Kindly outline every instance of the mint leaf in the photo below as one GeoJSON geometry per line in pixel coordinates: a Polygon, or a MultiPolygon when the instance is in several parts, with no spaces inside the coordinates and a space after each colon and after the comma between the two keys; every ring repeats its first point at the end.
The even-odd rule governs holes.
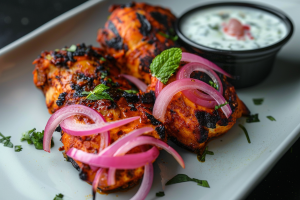
{"type": "Polygon", "coordinates": [[[15,145],[15,152],[19,152],[23,149],[21,145],[15,145]]]}
{"type": "Polygon", "coordinates": [[[210,187],[207,181],[205,180],[200,180],[195,178],[191,178],[188,176],[184,174],[178,174],[175,176],[166,183],[166,185],[169,185],[178,183],[191,181],[195,182],[199,185],[205,187],[210,188],[210,187]]]}
{"type": "Polygon", "coordinates": [[[176,70],[179,66],[180,61],[182,56],[182,50],[179,48],[172,48],[165,50],[155,57],[152,62],[150,66],[151,74],[158,79],[163,83],[166,84],[168,80],[176,70]]]}
{"type": "Polygon", "coordinates": [[[261,105],[263,103],[264,99],[262,98],[258,98],[260,99],[253,99],[253,103],[256,105],[261,105]]]}
{"type": "Polygon", "coordinates": [[[267,116],[267,118],[271,121],[276,121],[276,119],[275,118],[271,116],[267,116]]]}
{"type": "Polygon", "coordinates": [[[22,133],[21,142],[27,140],[31,139],[30,138],[30,134],[36,130],[34,127],[33,129],[22,133]]]}
{"type": "Polygon", "coordinates": [[[3,143],[5,147],[13,148],[13,143],[11,142],[10,141],[11,136],[6,136],[8,137],[4,136],[1,132],[0,134],[0,137],[3,137],[0,139],[0,143],[3,143]]]}
{"type": "Polygon", "coordinates": [[[202,154],[198,154],[197,157],[198,160],[202,162],[205,162],[205,159],[207,154],[210,155],[214,155],[214,152],[210,151],[208,151],[208,147],[206,147],[202,154]]]}
{"type": "Polygon", "coordinates": [[[108,93],[104,92],[106,90],[110,88],[110,87],[107,86],[103,84],[100,84],[96,86],[93,91],[84,91],[80,94],[85,95],[87,95],[86,99],[87,98],[89,100],[97,100],[106,99],[110,100],[114,101],[113,100],[108,93]]]}

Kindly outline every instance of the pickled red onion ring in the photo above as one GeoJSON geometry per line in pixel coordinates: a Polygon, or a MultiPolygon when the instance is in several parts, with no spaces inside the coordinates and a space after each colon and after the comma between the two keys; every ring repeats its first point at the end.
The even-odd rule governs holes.
{"type": "Polygon", "coordinates": [[[153,169],[153,164],[151,163],[147,164],[146,164],[144,168],[144,175],[141,186],[140,187],[138,191],[130,200],[144,200],[148,194],[151,188],[153,181],[154,172],[153,169]]]}
{"type": "Polygon", "coordinates": [[[74,115],[82,115],[88,117],[92,120],[97,124],[104,122],[104,117],[94,110],[88,107],[81,105],[71,105],[62,108],[56,111],[49,119],[46,125],[44,133],[43,143],[43,147],[45,151],[50,153],[51,138],[57,126],[64,120],[74,115]]]}
{"type": "MultiPolygon", "coordinates": [[[[209,76],[212,80],[218,86],[218,90],[222,95],[223,93],[223,86],[221,81],[219,77],[212,69],[201,63],[192,62],[183,66],[177,73],[176,78],[177,80],[186,78],[190,78],[191,74],[195,71],[199,71],[203,72],[209,76]]],[[[182,92],[186,97],[195,103],[202,106],[210,108],[214,108],[217,104],[212,97],[197,90],[186,90],[182,92]],[[195,102],[194,98],[195,99],[197,100],[195,102]],[[200,98],[200,100],[196,99],[200,98]]]]}
{"type": "Polygon", "coordinates": [[[64,119],[66,120],[62,121],[60,125],[63,131],[71,135],[78,136],[84,136],[91,135],[104,132],[121,126],[141,118],[138,116],[134,117],[133,117],[115,121],[111,122],[106,122],[91,124],[88,125],[84,124],[78,123],[74,120],[71,119],[73,118],[64,119]]]}
{"type": "Polygon", "coordinates": [[[163,83],[157,79],[157,82],[155,88],[155,96],[157,97],[161,91],[163,87],[163,83]]]}
{"type": "MultiPolygon", "coordinates": [[[[153,112],[153,116],[162,122],[166,121],[165,120],[165,114],[168,106],[171,100],[175,94],[181,91],[192,89],[198,89],[206,93],[216,100],[215,101],[219,104],[217,105],[225,104],[226,101],[222,95],[215,89],[209,85],[201,81],[194,79],[189,78],[187,79],[176,80],[165,87],[157,98],[154,105],[153,112]]],[[[227,118],[229,118],[232,112],[231,107],[227,104],[221,107],[221,108],[227,118]]]]}
{"type": "Polygon", "coordinates": [[[147,88],[147,85],[143,82],[137,78],[133,76],[124,74],[121,74],[119,75],[125,78],[131,82],[143,92],[145,92],[147,88]]]}
{"type": "Polygon", "coordinates": [[[149,163],[151,163],[157,158],[159,154],[159,150],[155,147],[152,147],[151,149],[145,152],[125,155],[116,157],[111,156],[107,156],[96,154],[88,153],[78,149],[74,148],[69,149],[66,154],[68,156],[75,160],[94,166],[105,168],[109,168],[111,167],[119,169],[135,169],[143,166],[149,163]]]}
{"type": "Polygon", "coordinates": [[[190,62],[196,62],[201,63],[220,73],[225,75],[226,76],[230,78],[232,78],[234,77],[219,67],[215,64],[208,60],[200,56],[193,54],[185,52],[182,52],[182,57],[181,61],[190,62]]]}

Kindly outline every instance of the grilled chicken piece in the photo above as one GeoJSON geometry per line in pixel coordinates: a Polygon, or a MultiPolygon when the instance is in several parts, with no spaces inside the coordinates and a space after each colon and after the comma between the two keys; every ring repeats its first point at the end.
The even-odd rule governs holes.
{"type": "Polygon", "coordinates": [[[144,81],[145,83],[150,84],[151,76],[149,72],[149,67],[152,61],[152,59],[162,51],[176,45],[172,39],[165,38],[169,36],[174,36],[174,31],[173,26],[175,22],[176,18],[169,10],[157,6],[153,6],[143,3],[131,3],[120,6],[120,5],[111,6],[110,10],[111,14],[105,25],[105,28],[99,30],[97,39],[101,46],[104,47],[108,54],[117,60],[122,73],[126,73],[134,76],[144,81]]]}
{"type": "MultiPolygon", "coordinates": [[[[223,95],[229,104],[232,110],[232,115],[227,119],[222,110],[220,109],[215,110],[198,105],[194,103],[184,96],[182,92],[178,92],[172,99],[167,108],[164,125],[170,139],[179,146],[198,154],[201,154],[205,148],[208,142],[215,138],[224,134],[231,129],[236,122],[236,119],[241,117],[243,115],[249,115],[250,113],[248,109],[245,105],[239,98],[236,93],[235,89],[231,84],[227,82],[225,76],[220,76],[223,86],[223,95]]],[[[202,73],[196,73],[194,72],[191,77],[208,83],[210,79],[208,76],[202,73]]],[[[156,78],[152,77],[152,82],[147,91],[155,91],[155,86],[157,82],[156,78]]],[[[167,83],[168,84],[176,80],[174,75],[172,76],[167,83]]]]}
{"type": "MultiPolygon", "coordinates": [[[[107,59],[103,59],[103,51],[94,47],[82,45],[77,45],[76,51],[72,52],[64,50],[57,51],[43,52],[40,57],[33,62],[35,66],[33,79],[36,86],[41,89],[46,98],[46,103],[49,113],[53,113],[64,106],[75,104],[79,104],[87,106],[102,114],[108,122],[135,116],[140,116],[140,119],[118,128],[112,129],[110,133],[112,143],[119,138],[135,129],[147,126],[152,127],[156,130],[146,135],[166,141],[164,126],[152,117],[151,112],[154,101],[154,96],[153,92],[147,93],[130,94],[124,91],[134,89],[134,86],[125,79],[119,76],[119,70],[114,67],[113,61],[107,59]],[[100,83],[104,84],[110,87],[107,91],[114,101],[104,99],[95,101],[88,100],[82,95],[82,91],[91,91],[100,83]]],[[[72,147],[77,148],[90,153],[98,153],[101,138],[98,134],[84,137],[72,136],[62,131],[62,136],[61,140],[64,146],[60,149],[67,151],[72,147]]],[[[143,175],[143,167],[133,170],[117,170],[116,177],[116,184],[112,186],[107,186],[105,178],[99,182],[99,188],[103,191],[111,191],[117,189],[130,187],[136,184],[143,175]]],[[[94,179],[96,172],[91,169],[89,165],[77,161],[72,164],[81,170],[80,178],[91,184],[94,179]]],[[[78,121],[84,123],[94,123],[88,119],[83,117],[77,116],[78,121]]],[[[141,152],[141,148],[137,147],[131,152],[141,152]]]]}
{"type": "MultiPolygon", "coordinates": [[[[109,55],[117,59],[119,66],[123,72],[144,80],[148,84],[151,79],[151,84],[147,91],[154,91],[157,80],[154,78],[150,79],[149,67],[153,58],[164,50],[174,46],[179,46],[173,41],[161,35],[160,32],[168,35],[172,35],[171,31],[176,18],[169,10],[160,7],[148,5],[144,3],[131,3],[133,4],[121,6],[112,6],[110,10],[112,12],[106,24],[104,29],[100,29],[98,33],[98,42],[105,47],[109,55]]],[[[166,115],[165,127],[171,140],[183,147],[195,153],[201,153],[204,149],[208,141],[227,132],[235,123],[236,119],[243,115],[248,115],[249,111],[244,104],[238,97],[233,86],[230,84],[222,76],[224,88],[224,97],[229,103],[233,111],[232,115],[228,120],[220,110],[209,109],[195,104],[188,99],[180,92],[174,96],[168,108],[166,115]]],[[[175,80],[175,74],[169,81],[169,83],[175,80]]],[[[182,46],[182,51],[186,51],[182,46]]],[[[208,79],[204,81],[208,83],[208,79]]]]}

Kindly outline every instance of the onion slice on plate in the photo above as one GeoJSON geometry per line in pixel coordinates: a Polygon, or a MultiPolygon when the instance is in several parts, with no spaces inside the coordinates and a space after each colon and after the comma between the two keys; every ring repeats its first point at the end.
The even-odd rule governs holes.
{"type": "Polygon", "coordinates": [[[143,82],[137,78],[133,76],[124,74],[121,74],[119,75],[125,78],[134,84],[135,84],[135,86],[139,88],[142,92],[145,92],[147,88],[147,85],[143,82]]]}
{"type": "Polygon", "coordinates": [[[232,78],[234,77],[219,67],[215,64],[208,60],[200,56],[193,54],[185,52],[182,52],[182,57],[181,61],[190,62],[196,62],[201,63],[220,73],[225,75],[226,76],[230,78],[232,78]]]}
{"type": "MultiPolygon", "coordinates": [[[[194,89],[198,89],[206,93],[215,99],[215,101],[219,104],[217,105],[225,104],[226,101],[222,95],[215,89],[209,85],[201,81],[194,79],[189,78],[187,79],[176,80],[165,87],[157,98],[153,109],[153,116],[162,122],[166,121],[165,120],[165,115],[167,107],[169,104],[174,95],[179,92],[185,90],[194,89]]],[[[221,107],[221,108],[227,118],[229,118],[232,112],[231,107],[227,104],[221,107]]]]}
{"type": "Polygon", "coordinates": [[[68,156],[75,160],[94,166],[106,168],[110,168],[111,167],[119,169],[133,169],[141,167],[148,163],[150,163],[157,158],[159,154],[159,150],[155,147],[152,147],[151,149],[145,152],[126,155],[117,157],[109,156],[105,156],[97,154],[88,153],[78,149],[74,148],[69,149],[66,154],[68,156]]]}

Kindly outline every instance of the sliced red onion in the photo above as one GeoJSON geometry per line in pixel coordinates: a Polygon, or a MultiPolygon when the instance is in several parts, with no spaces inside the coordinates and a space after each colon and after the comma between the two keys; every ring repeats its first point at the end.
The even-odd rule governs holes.
{"type": "MultiPolygon", "coordinates": [[[[223,88],[222,83],[219,77],[212,69],[201,63],[191,62],[182,67],[177,73],[176,78],[177,80],[181,79],[190,78],[190,75],[195,71],[200,71],[206,73],[218,87],[218,91],[222,94],[223,94],[223,88]]],[[[186,90],[182,92],[185,96],[193,102],[199,105],[209,108],[214,108],[217,104],[212,97],[197,90],[186,90]]]]}
{"type": "Polygon", "coordinates": [[[113,156],[114,153],[122,146],[129,141],[130,141],[135,138],[145,133],[150,132],[155,130],[151,127],[142,127],[144,128],[137,129],[131,132],[120,138],[112,144],[106,148],[101,152],[100,151],[100,155],[107,156],[113,156]]]}
{"type": "Polygon", "coordinates": [[[182,52],[182,57],[181,61],[190,62],[196,62],[201,63],[220,73],[225,75],[226,76],[230,78],[233,78],[232,75],[231,75],[219,67],[215,64],[208,60],[200,56],[193,54],[185,52],[182,52]]]}
{"type": "Polygon", "coordinates": [[[153,168],[153,164],[151,163],[147,164],[146,163],[144,170],[144,175],[141,186],[140,187],[138,191],[130,200],[144,200],[147,196],[151,188],[153,181],[153,174],[154,176],[153,168]]]}
{"type": "Polygon", "coordinates": [[[157,82],[155,88],[155,96],[157,97],[161,91],[163,87],[163,83],[157,79],[157,82]]]}
{"type": "Polygon", "coordinates": [[[147,88],[147,85],[143,82],[137,78],[133,76],[129,75],[121,74],[119,75],[122,76],[134,84],[135,84],[135,86],[139,88],[142,92],[145,92],[147,88]]]}
{"type": "Polygon", "coordinates": [[[65,119],[60,125],[63,131],[66,132],[71,135],[78,136],[84,136],[91,135],[104,132],[121,126],[131,122],[140,118],[140,116],[135,116],[137,117],[133,117],[120,120],[111,122],[106,122],[91,124],[86,125],[86,124],[77,123],[75,119],[74,121],[72,118],[65,119]]]}
{"type": "Polygon", "coordinates": [[[157,139],[150,136],[140,136],[136,138],[129,142],[128,142],[120,148],[118,149],[114,155],[115,156],[120,156],[124,155],[133,148],[138,146],[145,145],[154,145],[161,148],[165,150],[174,157],[181,166],[183,168],[185,168],[185,165],[183,160],[181,156],[170,146],[160,140],[157,139]]]}
{"type": "Polygon", "coordinates": [[[44,150],[50,153],[51,138],[52,138],[53,133],[58,125],[65,119],[74,115],[83,115],[88,117],[92,120],[97,124],[103,122],[104,120],[99,113],[92,109],[88,107],[81,105],[69,105],[71,106],[64,107],[56,111],[49,119],[45,128],[43,142],[43,146],[44,150]]]}
{"type": "Polygon", "coordinates": [[[104,168],[99,168],[95,176],[94,180],[92,184],[93,196],[94,196],[97,190],[97,188],[99,184],[100,178],[103,172],[104,172],[104,168]]]}
{"type": "MultiPolygon", "coordinates": [[[[224,104],[226,101],[222,95],[215,89],[209,85],[201,81],[194,79],[189,78],[187,79],[176,80],[165,87],[157,98],[154,105],[153,112],[153,116],[157,119],[163,122],[165,121],[165,114],[168,106],[171,100],[175,94],[181,91],[185,90],[194,89],[198,89],[204,92],[213,97],[218,104],[219,105],[224,104]]],[[[228,104],[221,107],[221,108],[227,118],[231,115],[232,111],[229,105],[228,104]]]]}
{"type": "Polygon", "coordinates": [[[135,169],[145,165],[145,164],[150,163],[157,158],[159,154],[159,150],[155,147],[154,147],[149,150],[145,152],[132,154],[116,157],[109,156],[105,156],[97,154],[88,153],[78,149],[74,148],[69,149],[67,153],[66,154],[73,159],[91,165],[104,168],[111,168],[109,167],[120,169],[135,169]]]}

